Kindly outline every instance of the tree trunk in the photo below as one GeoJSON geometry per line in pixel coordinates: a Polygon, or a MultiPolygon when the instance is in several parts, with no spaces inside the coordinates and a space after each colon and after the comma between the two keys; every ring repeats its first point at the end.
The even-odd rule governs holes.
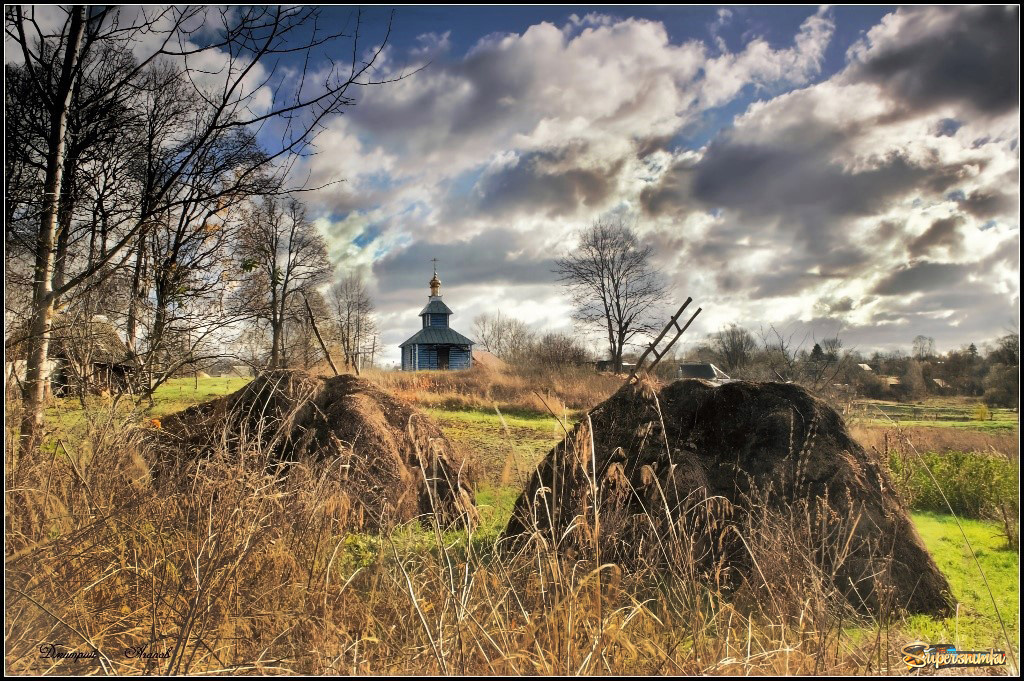
{"type": "Polygon", "coordinates": [[[46,368],[53,311],[53,274],[58,202],[61,191],[67,121],[84,28],[85,6],[75,6],[72,11],[69,36],[60,77],[54,99],[54,110],[50,112],[50,128],[47,141],[47,152],[43,202],[36,244],[32,308],[29,327],[30,333],[26,372],[27,387],[24,399],[24,411],[20,432],[20,448],[23,456],[37,449],[41,443],[44,425],[46,389],[49,378],[46,368]]]}
{"type": "MultiPolygon", "coordinates": [[[[58,291],[64,284],[69,239],[74,206],[76,198],[74,194],[74,176],[77,165],[76,151],[67,154],[63,163],[62,178],[62,189],[58,206],[56,246],[52,288],[58,291]]],[[[54,308],[60,304],[59,298],[55,294],[54,299],[54,308]]]]}
{"type": "MultiPolygon", "coordinates": [[[[147,229],[144,224],[139,233],[129,301],[126,329],[127,339],[126,343],[131,354],[134,358],[137,352],[137,347],[139,304],[139,300],[144,298],[143,285],[147,233],[147,229]]],[[[139,366],[140,372],[143,367],[139,366]]]]}

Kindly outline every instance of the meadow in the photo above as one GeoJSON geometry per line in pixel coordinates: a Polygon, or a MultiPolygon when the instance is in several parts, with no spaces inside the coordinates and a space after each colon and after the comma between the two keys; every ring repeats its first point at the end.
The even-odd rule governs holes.
{"type": "MultiPolygon", "coordinates": [[[[917,638],[969,647],[1006,649],[1007,635],[1019,654],[1019,538],[1003,512],[1016,514],[1019,477],[1016,428],[954,428],[908,420],[878,422],[850,412],[851,431],[885,460],[925,542],[961,604],[950,619],[835,616],[824,591],[799,584],[781,608],[740,602],[677,574],[628,573],[589,557],[568,562],[542,545],[511,557],[495,547],[525,478],[584,410],[602,400],[622,379],[576,372],[544,377],[371,372],[368,377],[424,409],[473,462],[481,521],[475,530],[404,525],[382,536],[350,533],[332,522],[330,500],[317,493],[317,465],[302,461],[275,487],[263,472],[216,460],[186,470],[175,495],[155,495],[147,486],[141,444],[154,419],[243,386],[246,379],[175,379],[160,387],[149,410],[102,398],[54,400],[49,441],[39,460],[20,460],[8,436],[6,478],[7,670],[16,673],[52,673],[667,674],[856,674],[907,673],[898,656],[901,644],[917,638]],[[42,642],[61,643],[70,650],[99,650],[96,660],[41,659],[42,642]],[[120,652],[140,646],[168,657],[129,657],[120,652]],[[938,488],[949,498],[960,518],[950,516],[938,488]]],[[[971,407],[944,403],[918,405],[937,414],[971,415],[971,407]]],[[[767,537],[759,555],[767,561],[778,548],[767,537]]],[[[874,404],[879,410],[902,415],[905,405],[874,404]]],[[[8,435],[18,410],[8,407],[8,435]]]]}

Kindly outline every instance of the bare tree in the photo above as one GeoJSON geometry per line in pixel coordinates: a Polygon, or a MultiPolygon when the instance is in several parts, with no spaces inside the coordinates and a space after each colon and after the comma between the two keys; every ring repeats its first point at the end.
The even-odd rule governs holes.
{"type": "Polygon", "coordinates": [[[374,306],[361,276],[355,272],[335,283],[330,290],[330,298],[337,334],[337,338],[342,350],[346,367],[353,368],[361,368],[374,348],[377,330],[374,314],[374,306]]]}
{"type": "Polygon", "coordinates": [[[556,260],[556,274],[570,292],[575,306],[574,319],[586,325],[599,328],[606,334],[610,358],[618,372],[621,368],[624,348],[638,335],[655,332],[654,315],[665,292],[664,282],[651,263],[652,248],[641,243],[634,229],[621,218],[596,220],[591,226],[580,233],[578,247],[566,257],[556,260]]]}
{"type": "MultiPolygon", "coordinates": [[[[47,378],[45,371],[54,309],[62,297],[100,284],[133,258],[144,265],[145,233],[154,220],[189,212],[185,206],[209,206],[226,197],[236,196],[260,174],[284,177],[292,163],[308,149],[328,119],[354,103],[349,88],[385,82],[367,78],[387,41],[387,36],[365,57],[359,48],[361,15],[339,32],[323,32],[318,8],[292,6],[231,8],[167,7],[163,9],[80,6],[64,9],[64,23],[43,28],[32,7],[10,6],[5,11],[5,33],[21,70],[17,93],[40,109],[39,169],[23,163],[16,174],[31,187],[37,174],[43,200],[27,204],[26,221],[36,225],[25,233],[30,256],[34,261],[28,310],[28,348],[24,416],[20,427],[23,452],[35,448],[41,441],[47,378]],[[79,192],[65,190],[65,169],[79,163],[68,152],[68,121],[91,119],[82,113],[90,109],[144,110],[145,76],[162,60],[170,61],[196,107],[191,116],[191,128],[174,137],[170,153],[142,162],[133,191],[92,194],[95,220],[89,220],[93,250],[69,272],[71,226],[61,229],[65,217],[72,219],[79,192]],[[192,185],[228,139],[259,136],[263,153],[235,156],[224,181],[192,185]],[[348,41],[348,63],[323,58],[337,40],[348,41]],[[279,61],[286,57],[304,66],[298,78],[285,76],[289,69],[278,69],[279,61]],[[201,187],[197,192],[177,193],[182,186],[201,187]],[[330,62],[321,70],[319,59],[330,62]]],[[[140,156],[119,154],[113,161],[137,160],[140,156]]],[[[9,217],[18,210],[8,201],[5,212],[9,217]]],[[[141,298],[142,285],[132,291],[141,298]]]]}
{"type": "Polygon", "coordinates": [[[795,379],[797,375],[797,354],[800,347],[806,339],[795,345],[793,340],[795,333],[790,333],[787,337],[772,324],[766,329],[762,327],[759,334],[762,342],[763,355],[768,375],[768,380],[790,381],[795,379]]]}
{"type": "Polygon", "coordinates": [[[933,338],[922,335],[917,335],[913,341],[913,356],[915,359],[922,360],[935,356],[935,344],[933,338]]]}
{"type": "Polygon", "coordinates": [[[587,364],[591,361],[590,352],[586,346],[581,343],[579,338],[571,334],[560,332],[549,332],[542,335],[532,342],[529,349],[530,363],[543,367],[560,368],[587,364]]]}
{"type": "Polygon", "coordinates": [[[748,330],[736,324],[732,324],[711,335],[711,347],[718,361],[726,372],[731,373],[742,369],[750,364],[757,345],[755,338],[748,330]]]}
{"type": "Polygon", "coordinates": [[[535,335],[524,322],[518,319],[503,315],[499,311],[494,314],[486,313],[481,313],[474,318],[474,333],[478,342],[483,346],[485,350],[506,361],[511,361],[529,352],[532,346],[535,335]]]}
{"type": "Polygon", "coordinates": [[[285,365],[284,344],[284,329],[292,296],[297,293],[310,291],[327,282],[331,269],[325,240],[313,223],[307,220],[305,209],[296,199],[290,199],[285,203],[273,197],[265,197],[244,212],[239,247],[243,270],[252,274],[238,290],[236,299],[242,309],[247,309],[269,322],[271,335],[270,367],[275,368],[285,365]]]}

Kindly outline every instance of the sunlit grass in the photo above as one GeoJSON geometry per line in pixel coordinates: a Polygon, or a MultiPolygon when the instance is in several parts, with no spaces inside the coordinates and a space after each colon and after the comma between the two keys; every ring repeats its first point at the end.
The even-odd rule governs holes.
{"type": "MultiPolygon", "coordinates": [[[[959,616],[941,620],[920,616],[910,617],[906,625],[906,634],[931,642],[946,642],[973,648],[1006,648],[1006,643],[988,589],[953,517],[946,514],[918,512],[913,514],[915,525],[936,562],[949,581],[960,606],[959,616]]],[[[1005,540],[997,523],[961,518],[961,523],[980,564],[1004,623],[1016,649],[1019,649],[1019,552],[1007,549],[1005,540]]]]}
{"type": "MultiPolygon", "coordinates": [[[[208,496],[147,497],[149,513],[122,516],[110,530],[117,541],[96,546],[95,563],[82,560],[80,577],[96,584],[89,592],[71,592],[64,583],[53,587],[73,605],[59,611],[116,640],[126,632],[143,631],[149,607],[166,629],[160,635],[171,636],[195,589],[207,589],[208,574],[235,575],[223,581],[228,597],[212,591],[207,604],[240,599],[245,609],[216,611],[224,629],[206,637],[240,635],[239,641],[258,640],[252,660],[265,648],[284,655],[283,661],[265,659],[253,667],[264,673],[284,670],[386,674],[459,670],[464,655],[476,658],[475,673],[573,673],[582,666],[589,673],[817,673],[817,637],[831,646],[828,632],[808,630],[781,636],[778,623],[747,621],[720,602],[702,630],[695,629],[673,602],[647,601],[649,575],[596,590],[585,572],[555,575],[564,582],[537,582],[542,570],[549,570],[546,554],[512,574],[494,550],[528,473],[563,435],[558,419],[532,409],[454,408],[435,405],[426,410],[452,439],[474,457],[485,478],[476,491],[481,524],[471,533],[457,527],[436,533],[429,527],[412,522],[381,536],[341,531],[325,522],[314,498],[295,505],[309,490],[285,498],[255,489],[226,502],[236,482],[211,481],[208,496]],[[255,523],[279,503],[277,521],[237,534],[237,573],[207,556],[208,523],[222,524],[215,541],[233,542],[234,522],[255,523]],[[176,611],[154,600],[137,613],[122,594],[157,583],[152,576],[165,580],[176,611]],[[557,608],[550,608],[538,584],[561,589],[557,608]],[[182,504],[196,506],[183,522],[167,524],[182,504]],[[606,647],[607,657],[583,658],[594,640],[606,647]],[[433,654],[430,637],[448,642],[447,658],[433,654]],[[476,648],[458,648],[456,641],[473,642],[476,648]],[[147,578],[133,581],[136,570],[144,571],[147,578]],[[192,558],[203,572],[192,573],[192,558]]],[[[941,621],[920,615],[895,623],[892,645],[915,638],[964,646],[1006,648],[988,592],[951,516],[917,512],[912,516],[924,541],[962,604],[959,615],[941,621]]],[[[43,460],[38,488],[60,493],[66,508],[40,506],[63,524],[40,524],[41,530],[93,526],[92,506],[109,493],[106,509],[123,500],[125,487],[115,479],[127,469],[121,462],[109,472],[94,472],[89,455],[78,458],[88,486],[69,470],[49,481],[50,459],[43,460]]],[[[1015,646],[1019,649],[1019,554],[1005,549],[999,524],[967,519],[963,522],[1015,646]]],[[[249,379],[175,379],[156,391],[153,409],[124,414],[141,419],[156,418],[241,388],[249,379]]],[[[878,672],[864,656],[879,632],[843,624],[844,636],[823,659],[834,660],[831,672],[849,674],[878,672]]],[[[89,437],[84,451],[105,431],[106,398],[89,398],[87,414],[75,399],[62,400],[52,408],[59,424],[89,437]]],[[[55,556],[39,564],[47,569],[59,562],[55,556]]],[[[121,660],[126,674],[142,671],[121,660]]],[[[220,668],[211,658],[197,668],[220,668]]],[[[569,427],[580,412],[566,413],[569,427]]],[[[122,451],[110,443],[107,455],[122,451]]]]}

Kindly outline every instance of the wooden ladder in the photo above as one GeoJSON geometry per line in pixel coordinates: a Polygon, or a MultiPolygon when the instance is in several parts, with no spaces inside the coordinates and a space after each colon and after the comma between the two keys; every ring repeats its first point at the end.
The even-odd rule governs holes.
{"type": "Polygon", "coordinates": [[[692,300],[690,296],[685,301],[665,326],[657,337],[645,350],[638,360],[629,377],[628,381],[634,381],[648,355],[653,353],[655,359],[647,370],[648,372],[652,371],[699,314],[703,308],[698,308],[681,328],[677,322],[692,300]],[[673,327],[677,332],[660,351],[657,346],[673,327]]]}

